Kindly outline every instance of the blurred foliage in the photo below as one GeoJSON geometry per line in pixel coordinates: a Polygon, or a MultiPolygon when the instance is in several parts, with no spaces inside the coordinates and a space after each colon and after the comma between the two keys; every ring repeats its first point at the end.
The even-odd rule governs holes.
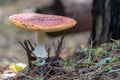
{"type": "Polygon", "coordinates": [[[0,6],[6,5],[16,1],[18,0],[0,0],[0,6]]]}

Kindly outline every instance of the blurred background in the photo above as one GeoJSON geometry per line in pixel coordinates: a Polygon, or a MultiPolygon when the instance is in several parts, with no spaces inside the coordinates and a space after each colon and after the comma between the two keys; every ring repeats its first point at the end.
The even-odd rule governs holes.
{"type": "MultiPolygon", "coordinates": [[[[78,22],[76,26],[73,28],[66,31],[70,34],[66,36],[64,42],[64,48],[65,48],[62,53],[71,53],[75,51],[75,49],[81,46],[83,46],[84,47],[88,41],[89,35],[91,28],[91,13],[92,7],[91,9],[92,4],[92,0],[57,0],[61,2],[58,3],[54,0],[0,0],[0,58],[2,62],[3,58],[9,59],[16,58],[20,59],[22,58],[26,55],[24,50],[18,42],[19,41],[30,40],[32,43],[37,42],[37,36],[35,32],[30,31],[19,28],[14,25],[8,21],[9,16],[10,16],[17,13],[23,13],[32,12],[53,14],[58,14],[53,11],[55,10],[50,8],[55,8],[56,4],[55,6],[56,3],[57,5],[62,4],[63,9],[64,7],[64,14],[62,15],[67,16],[73,18],[78,22]]],[[[46,45],[47,49],[49,46],[51,49],[51,53],[54,53],[54,49],[53,45],[54,41],[56,44],[57,42],[60,38],[63,32],[58,32],[59,36],[52,37],[49,35],[46,40],[46,45]]],[[[59,6],[58,9],[59,13],[61,12],[59,10],[61,6],[59,6]]],[[[50,35],[53,35],[57,33],[54,33],[50,35]]]]}

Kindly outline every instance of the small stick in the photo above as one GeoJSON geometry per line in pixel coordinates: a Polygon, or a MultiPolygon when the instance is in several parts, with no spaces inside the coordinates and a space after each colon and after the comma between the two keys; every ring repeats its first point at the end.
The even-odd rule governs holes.
{"type": "Polygon", "coordinates": [[[24,44],[20,41],[19,40],[20,45],[24,48],[27,54],[29,67],[33,66],[32,65],[31,58],[31,52],[32,52],[29,48],[29,44],[32,49],[32,43],[31,45],[30,41],[25,40],[24,43],[24,44]]]}
{"type": "Polygon", "coordinates": [[[34,50],[34,48],[28,39],[27,41],[30,46],[32,51],[34,50]]]}
{"type": "Polygon", "coordinates": [[[32,63],[30,59],[31,59],[31,52],[29,48],[26,40],[25,39],[24,43],[26,47],[27,50],[26,51],[28,58],[29,67],[33,66],[32,65],[32,63]]]}
{"type": "Polygon", "coordinates": [[[61,51],[63,40],[66,35],[64,32],[63,36],[62,36],[60,41],[58,41],[58,45],[57,49],[55,53],[57,58],[59,57],[61,51]]]}
{"type": "Polygon", "coordinates": [[[24,46],[23,43],[20,41],[18,41],[22,47],[26,50],[25,44],[24,46]]]}

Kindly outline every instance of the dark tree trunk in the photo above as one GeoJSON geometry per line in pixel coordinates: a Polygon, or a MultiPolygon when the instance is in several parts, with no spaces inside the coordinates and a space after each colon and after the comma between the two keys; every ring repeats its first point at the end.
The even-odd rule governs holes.
{"type": "Polygon", "coordinates": [[[112,38],[116,40],[120,39],[120,0],[111,0],[110,4],[111,8],[110,13],[111,13],[110,17],[111,16],[110,26],[111,30],[110,28],[111,39],[112,38]]]}
{"type": "Polygon", "coordinates": [[[113,39],[120,39],[120,21],[119,23],[120,19],[120,0],[93,0],[93,8],[92,12],[93,18],[92,25],[91,38],[93,42],[94,47],[96,45],[102,44],[100,43],[110,42],[111,37],[113,39]]]}
{"type": "Polygon", "coordinates": [[[104,8],[101,6],[104,4],[104,0],[93,0],[93,6],[92,4],[93,8],[92,13],[93,18],[92,25],[91,38],[95,45],[100,43],[101,41],[101,37],[100,39],[102,32],[102,28],[103,28],[102,24],[103,20],[103,16],[104,8]]]}

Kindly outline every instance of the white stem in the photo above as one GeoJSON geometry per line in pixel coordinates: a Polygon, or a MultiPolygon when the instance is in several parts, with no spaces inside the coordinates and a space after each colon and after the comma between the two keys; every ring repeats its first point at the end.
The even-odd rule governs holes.
{"type": "Polygon", "coordinates": [[[38,32],[38,44],[34,51],[33,52],[36,56],[38,58],[42,58],[40,59],[47,58],[48,57],[48,53],[46,51],[44,41],[45,43],[45,33],[43,32],[38,32]]]}

